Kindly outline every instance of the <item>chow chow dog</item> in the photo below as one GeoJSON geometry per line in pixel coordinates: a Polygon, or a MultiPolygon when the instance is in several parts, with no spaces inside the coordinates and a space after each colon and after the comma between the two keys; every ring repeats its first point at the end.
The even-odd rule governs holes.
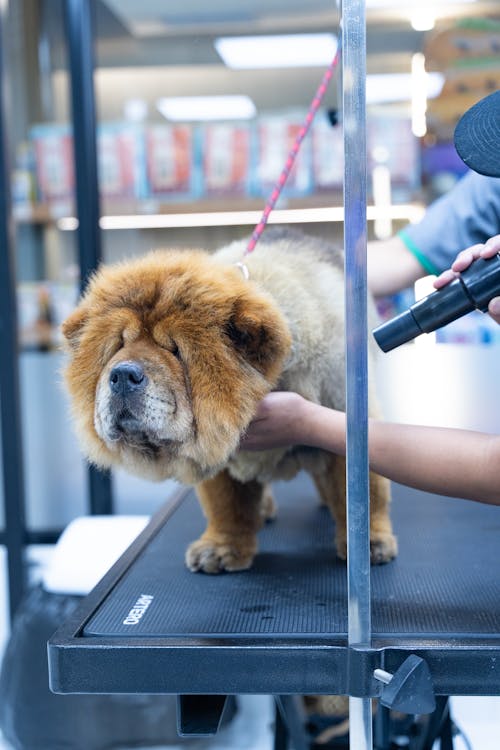
{"type": "MultiPolygon", "coordinates": [[[[155,481],[171,478],[195,486],[208,523],[204,534],[187,549],[186,562],[190,570],[212,573],[250,568],[257,550],[257,531],[274,510],[269,483],[275,479],[292,479],[301,468],[312,476],[322,501],[330,508],[335,522],[335,546],[338,557],[346,559],[345,460],[328,452],[298,445],[259,452],[239,451],[239,443],[263,396],[273,389],[294,391],[315,402],[341,410],[345,409],[343,253],[322,241],[291,230],[267,229],[253,253],[243,259],[246,243],[238,240],[213,254],[191,250],[155,251],[131,261],[99,268],[77,308],[62,325],[68,356],[64,373],[78,435],[86,457],[99,468],[119,465],[129,472],[155,481]]],[[[391,561],[398,551],[389,516],[389,482],[373,472],[370,476],[371,513],[370,538],[372,563],[391,561]]]]}

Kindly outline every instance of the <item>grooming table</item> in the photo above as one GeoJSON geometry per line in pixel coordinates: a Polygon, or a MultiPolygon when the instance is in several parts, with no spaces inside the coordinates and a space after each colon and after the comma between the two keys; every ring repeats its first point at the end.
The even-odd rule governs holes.
{"type": "Polygon", "coordinates": [[[393,674],[411,653],[428,663],[435,695],[500,695],[500,586],[499,563],[500,514],[498,508],[429,495],[397,486],[393,487],[393,519],[400,546],[399,558],[389,564],[372,568],[372,645],[347,648],[347,606],[346,565],[335,558],[332,542],[333,526],[327,509],[320,507],[313,487],[306,476],[299,476],[295,481],[274,485],[279,508],[278,518],[260,531],[260,550],[251,571],[214,576],[190,573],[184,566],[185,547],[204,529],[204,521],[193,491],[185,491],[166,505],[49,642],[50,688],[61,693],[167,693],[186,695],[271,694],[346,694],[361,697],[376,697],[384,686],[372,675],[378,667],[393,674]]]}

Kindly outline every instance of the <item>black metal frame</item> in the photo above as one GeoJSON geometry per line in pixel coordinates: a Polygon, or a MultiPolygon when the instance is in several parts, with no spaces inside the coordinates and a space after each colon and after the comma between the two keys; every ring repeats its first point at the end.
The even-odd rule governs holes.
{"type": "MultiPolygon", "coordinates": [[[[0,409],[3,467],[3,482],[5,513],[5,530],[0,533],[0,544],[5,544],[8,556],[8,577],[11,616],[15,612],[25,592],[27,578],[24,560],[24,548],[27,544],[56,542],[61,530],[30,531],[26,529],[21,411],[16,284],[16,269],[12,223],[12,209],[10,197],[10,174],[6,130],[6,94],[8,79],[4,58],[3,39],[0,38],[0,245],[0,317],[1,325],[0,348],[0,409]]],[[[83,289],[92,271],[99,265],[101,258],[101,242],[99,224],[99,197],[97,168],[96,125],[93,79],[93,0],[65,0],[65,15],[70,64],[77,212],[79,218],[78,237],[81,285],[83,289]]],[[[113,509],[111,478],[109,472],[99,472],[92,467],[88,469],[89,493],[89,509],[91,514],[110,514],[113,509]]],[[[4,31],[3,16],[0,20],[0,37],[4,31]]],[[[4,7],[4,16],[8,7],[8,2],[4,7]]]]}
{"type": "Polygon", "coordinates": [[[24,594],[26,582],[26,574],[23,557],[23,550],[25,531],[25,496],[21,420],[16,282],[16,266],[14,252],[12,217],[6,124],[6,96],[7,80],[4,53],[4,17],[0,21],[0,249],[0,384],[1,432],[5,521],[5,542],[7,546],[10,613],[14,613],[24,594]]]}
{"type": "MultiPolygon", "coordinates": [[[[68,40],[74,144],[74,152],[76,183],[76,198],[78,223],[78,242],[80,266],[80,284],[83,291],[91,274],[99,265],[102,257],[101,238],[99,224],[100,213],[96,137],[96,121],[94,87],[93,15],[94,5],[93,0],[66,0],[66,25],[68,40]]],[[[110,514],[113,508],[110,472],[99,471],[90,465],[88,470],[89,484],[90,510],[91,514],[110,514]]]]}

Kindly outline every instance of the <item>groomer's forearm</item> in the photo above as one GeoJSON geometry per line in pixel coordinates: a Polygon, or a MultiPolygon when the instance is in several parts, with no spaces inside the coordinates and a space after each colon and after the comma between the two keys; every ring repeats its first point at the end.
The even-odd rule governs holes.
{"type": "MultiPolygon", "coordinates": [[[[369,463],[372,470],[396,482],[425,491],[453,497],[459,497],[500,506],[500,436],[463,430],[383,422],[378,420],[369,420],[369,463]]],[[[346,421],[343,413],[312,404],[305,422],[306,442],[341,455],[346,453],[345,432],[346,421]]]]}
{"type": "Polygon", "coordinates": [[[367,276],[368,288],[375,297],[390,295],[409,287],[419,278],[425,275],[425,271],[418,261],[407,248],[399,235],[386,240],[375,241],[368,243],[367,260],[367,276]]]}
{"type": "Polygon", "coordinates": [[[499,436],[464,430],[388,423],[373,421],[369,425],[370,461],[371,468],[397,482],[429,492],[500,505],[500,440],[499,436]]]}

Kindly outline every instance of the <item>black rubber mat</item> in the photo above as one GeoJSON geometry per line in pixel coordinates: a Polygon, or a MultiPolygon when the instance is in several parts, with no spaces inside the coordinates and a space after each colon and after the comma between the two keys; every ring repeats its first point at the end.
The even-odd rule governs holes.
{"type": "MultiPolygon", "coordinates": [[[[204,521],[194,494],[190,493],[139,556],[87,624],[82,635],[111,637],[160,636],[212,637],[232,635],[258,637],[344,636],[347,632],[347,585],[345,564],[336,559],[332,543],[333,527],[328,511],[319,507],[313,486],[305,476],[292,482],[274,485],[279,508],[278,518],[259,533],[259,555],[250,571],[213,576],[189,573],[184,564],[184,549],[204,530],[204,521]]],[[[392,516],[401,552],[394,562],[372,568],[372,636],[378,635],[459,638],[463,636],[487,639],[500,633],[500,567],[499,563],[500,509],[469,502],[432,496],[394,486],[392,516]]]]}

